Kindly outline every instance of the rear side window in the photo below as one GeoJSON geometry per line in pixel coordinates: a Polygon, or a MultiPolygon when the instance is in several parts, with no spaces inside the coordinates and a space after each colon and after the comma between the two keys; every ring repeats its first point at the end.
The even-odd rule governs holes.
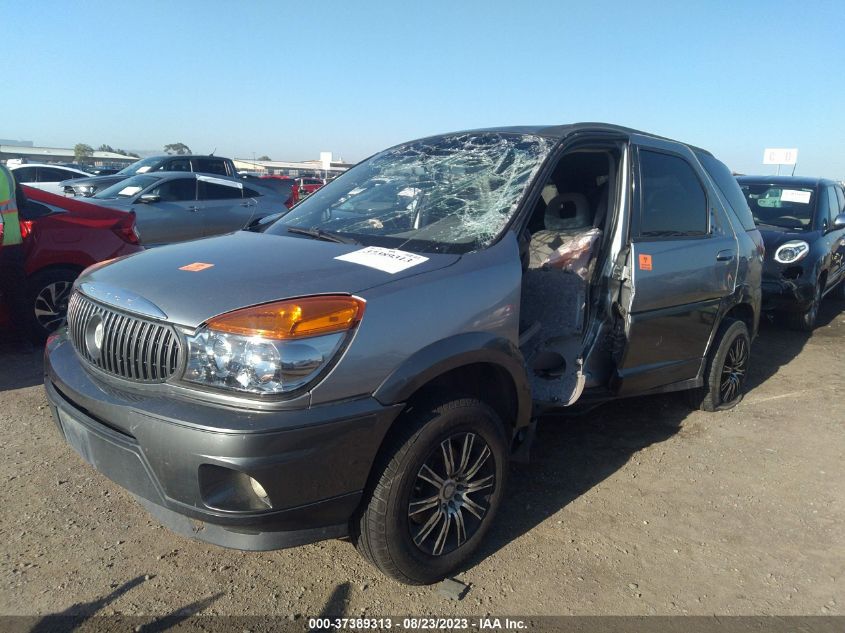
{"type": "Polygon", "coordinates": [[[697,176],[691,166],[681,157],[640,149],[639,156],[641,181],[640,194],[640,215],[639,236],[644,237],[703,236],[707,234],[707,202],[705,192],[697,176]]]}
{"type": "Polygon", "coordinates": [[[724,164],[712,156],[703,152],[696,152],[697,157],[708,174],[713,180],[718,188],[729,204],[730,209],[746,231],[755,229],[756,227],[753,216],[745,197],[735,178],[724,164]]]}
{"type": "Polygon", "coordinates": [[[227,175],[225,160],[220,159],[208,158],[193,158],[194,167],[194,171],[204,173],[223,175],[227,175]]]}
{"type": "Polygon", "coordinates": [[[242,197],[242,189],[238,187],[225,185],[201,180],[199,182],[199,200],[222,200],[233,199],[242,197]]]}
{"type": "Polygon", "coordinates": [[[176,202],[196,200],[196,180],[193,178],[176,178],[176,179],[165,182],[149,191],[148,193],[158,195],[162,202],[176,202]]]}

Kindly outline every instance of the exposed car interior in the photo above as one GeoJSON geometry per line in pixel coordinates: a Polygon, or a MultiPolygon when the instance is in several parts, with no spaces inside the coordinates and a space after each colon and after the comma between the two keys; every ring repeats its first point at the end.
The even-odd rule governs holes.
{"type": "Polygon", "coordinates": [[[576,394],[578,380],[578,360],[582,352],[588,301],[595,273],[603,267],[598,265],[611,201],[615,199],[615,186],[619,154],[615,149],[582,147],[563,155],[544,185],[523,232],[523,274],[520,328],[520,345],[526,362],[535,401],[565,404],[576,394]]]}

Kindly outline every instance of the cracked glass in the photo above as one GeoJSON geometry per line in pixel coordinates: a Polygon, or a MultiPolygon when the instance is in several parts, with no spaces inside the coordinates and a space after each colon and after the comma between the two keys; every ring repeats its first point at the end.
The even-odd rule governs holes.
{"type": "Polygon", "coordinates": [[[441,136],[408,143],[379,153],[316,192],[267,229],[267,234],[293,234],[422,252],[462,253],[483,248],[494,242],[508,224],[525,192],[555,142],[538,136],[495,132],[474,132],[441,136]]]}

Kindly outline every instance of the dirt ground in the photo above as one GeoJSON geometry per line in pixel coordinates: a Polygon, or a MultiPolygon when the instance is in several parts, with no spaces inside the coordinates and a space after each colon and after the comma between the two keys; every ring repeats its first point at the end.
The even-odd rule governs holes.
{"type": "Polygon", "coordinates": [[[359,558],[351,544],[336,540],[279,552],[249,553],[221,549],[182,538],[157,525],[125,492],[90,468],[65,445],[53,426],[41,387],[41,352],[0,351],[0,614],[90,613],[158,616],[176,613],[312,616],[322,613],[356,615],[617,614],[831,615],[845,613],[845,355],[845,315],[841,304],[827,300],[817,330],[809,337],[766,324],[754,346],[747,397],[735,410],[718,414],[690,413],[677,394],[636,399],[606,405],[582,417],[543,421],[528,465],[513,466],[506,500],[487,542],[471,567],[456,577],[470,588],[461,601],[448,600],[434,587],[408,588],[383,577],[359,558]]]}

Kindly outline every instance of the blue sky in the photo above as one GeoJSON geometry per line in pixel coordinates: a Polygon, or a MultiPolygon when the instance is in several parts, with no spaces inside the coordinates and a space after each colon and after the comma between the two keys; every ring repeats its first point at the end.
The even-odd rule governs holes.
{"type": "Polygon", "coordinates": [[[195,151],[242,157],[267,154],[276,159],[314,159],[324,149],[353,162],[391,144],[432,133],[496,125],[604,121],[631,126],[708,148],[735,170],[760,173],[764,147],[799,147],[798,174],[845,177],[845,2],[721,1],[601,2],[456,0],[420,2],[230,2],[21,2],[2,0],[5,71],[11,88],[0,104],[0,138],[32,140],[41,145],[71,146],[76,143],[157,150],[167,143],[184,142],[195,151]]]}

